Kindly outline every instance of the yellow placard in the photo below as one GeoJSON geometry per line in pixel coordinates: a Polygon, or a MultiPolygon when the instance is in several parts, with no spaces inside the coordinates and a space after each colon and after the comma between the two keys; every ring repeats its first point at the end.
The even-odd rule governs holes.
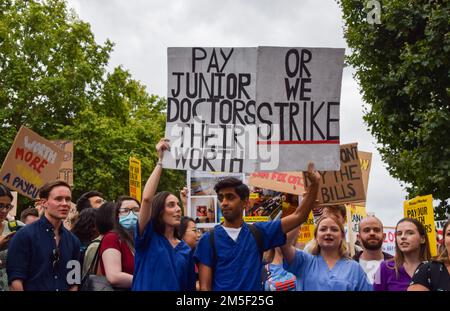
{"type": "Polygon", "coordinates": [[[427,195],[425,196],[417,197],[408,201],[404,201],[404,216],[408,218],[412,218],[416,219],[421,222],[424,226],[429,240],[430,246],[430,251],[432,256],[437,256],[437,243],[435,226],[434,217],[434,212],[432,202],[433,200],[432,195],[427,195]]]}
{"type": "Polygon", "coordinates": [[[141,196],[142,192],[141,187],[141,162],[138,158],[130,157],[129,162],[129,184],[130,196],[136,199],[140,202],[141,202],[141,196]]]}
{"type": "MultiPolygon", "coordinates": [[[[243,218],[245,222],[253,223],[254,222],[263,222],[271,220],[269,216],[244,216],[243,218]]],[[[221,223],[224,222],[224,217],[221,217],[220,220],[221,223]]]]}
{"type": "Polygon", "coordinates": [[[301,226],[299,234],[297,241],[299,243],[303,243],[305,244],[312,240],[314,236],[314,223],[313,214],[311,211],[306,222],[301,226]]]}

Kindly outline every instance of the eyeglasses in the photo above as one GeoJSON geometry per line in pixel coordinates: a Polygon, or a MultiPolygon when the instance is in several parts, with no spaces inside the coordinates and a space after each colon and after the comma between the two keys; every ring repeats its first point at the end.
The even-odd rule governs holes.
{"type": "Polygon", "coordinates": [[[201,234],[202,233],[201,229],[195,228],[191,229],[189,229],[185,231],[190,231],[194,232],[198,234],[201,234]]]}
{"type": "Polygon", "coordinates": [[[119,216],[126,216],[130,214],[130,212],[133,212],[136,216],[139,212],[140,207],[139,209],[139,207],[136,207],[132,208],[119,208],[119,216]]]}
{"type": "Polygon", "coordinates": [[[0,203],[0,209],[4,209],[9,210],[13,208],[13,205],[12,204],[8,204],[0,203]]]}
{"type": "Polygon", "coordinates": [[[59,267],[60,256],[60,252],[59,247],[55,247],[57,248],[53,249],[52,258],[52,266],[54,271],[57,271],[59,267]]]}

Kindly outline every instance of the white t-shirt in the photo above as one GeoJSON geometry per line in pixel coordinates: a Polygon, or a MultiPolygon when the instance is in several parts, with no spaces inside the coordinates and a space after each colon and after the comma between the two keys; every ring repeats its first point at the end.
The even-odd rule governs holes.
{"type": "Polygon", "coordinates": [[[223,228],[227,233],[230,237],[231,238],[235,241],[236,241],[241,230],[241,226],[240,228],[233,228],[225,227],[222,225],[223,228]]]}
{"type": "Polygon", "coordinates": [[[374,282],[375,273],[376,273],[381,263],[384,259],[378,260],[367,260],[359,259],[359,263],[362,268],[366,274],[370,283],[373,284],[374,282]]]}

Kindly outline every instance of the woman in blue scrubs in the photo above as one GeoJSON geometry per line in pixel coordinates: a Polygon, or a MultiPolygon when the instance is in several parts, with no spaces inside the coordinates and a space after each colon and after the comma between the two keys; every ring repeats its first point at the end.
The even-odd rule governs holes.
{"type": "Polygon", "coordinates": [[[358,263],[348,257],[345,239],[345,232],[343,226],[333,214],[327,216],[323,216],[319,219],[314,232],[314,239],[310,254],[295,248],[291,245],[283,245],[282,250],[285,261],[286,270],[296,275],[297,279],[297,290],[302,291],[371,291],[372,287],[369,282],[366,275],[358,263]]]}
{"type": "Polygon", "coordinates": [[[178,198],[166,190],[156,194],[157,189],[162,172],[162,162],[164,151],[169,149],[168,140],[163,138],[159,142],[156,147],[159,159],[151,175],[147,181],[143,191],[142,200],[135,236],[135,269],[132,287],[134,291],[164,290],[171,291],[184,291],[195,290],[195,279],[193,253],[190,247],[183,241],[179,239],[177,231],[181,220],[182,214],[178,198]]]}

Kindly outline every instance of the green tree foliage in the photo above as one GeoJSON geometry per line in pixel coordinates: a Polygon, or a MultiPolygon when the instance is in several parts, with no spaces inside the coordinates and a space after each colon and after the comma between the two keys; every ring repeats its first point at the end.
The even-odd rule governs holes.
{"type": "MultiPolygon", "coordinates": [[[[25,125],[48,139],[65,139],[74,141],[74,199],[83,192],[94,189],[103,192],[108,200],[112,200],[122,194],[128,194],[128,160],[131,155],[141,159],[143,187],[157,159],[155,145],[164,134],[166,101],[156,96],[150,96],[142,85],[131,77],[128,71],[119,66],[108,73],[107,67],[113,45],[109,40],[102,45],[96,43],[88,23],[83,22],[72,12],[68,10],[63,0],[36,1],[16,0],[0,0],[0,160],[4,159],[20,126],[25,125]]],[[[159,187],[176,193],[185,184],[184,171],[166,170],[159,187]]]]}
{"type": "Polygon", "coordinates": [[[445,200],[450,197],[450,32],[450,1],[398,0],[381,1],[381,24],[371,24],[366,21],[367,13],[373,8],[365,8],[368,1],[340,0],[345,22],[344,33],[352,54],[347,59],[348,63],[354,66],[364,100],[367,104],[364,119],[380,145],[378,149],[391,175],[405,183],[409,196],[432,194],[435,199],[445,200]]]}

